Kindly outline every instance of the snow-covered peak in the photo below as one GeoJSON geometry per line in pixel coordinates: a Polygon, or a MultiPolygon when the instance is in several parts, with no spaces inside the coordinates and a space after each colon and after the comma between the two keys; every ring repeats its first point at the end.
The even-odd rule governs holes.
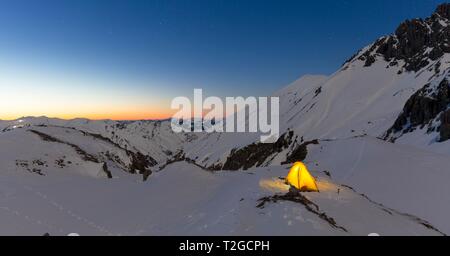
{"type": "Polygon", "coordinates": [[[358,61],[363,62],[363,67],[370,67],[376,62],[382,60],[386,61],[390,67],[400,67],[398,73],[409,72],[418,72],[432,64],[436,64],[444,55],[450,53],[450,47],[449,43],[450,35],[450,23],[448,15],[448,11],[450,4],[443,4],[437,8],[436,12],[432,14],[429,18],[407,20],[400,24],[396,31],[392,35],[380,37],[376,42],[365,48],[348,61],[346,64],[352,63],[358,61]]]}

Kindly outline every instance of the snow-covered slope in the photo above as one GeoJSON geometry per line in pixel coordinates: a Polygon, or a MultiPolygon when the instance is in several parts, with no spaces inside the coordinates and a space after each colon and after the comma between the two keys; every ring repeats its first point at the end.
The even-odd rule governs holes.
{"type": "Polygon", "coordinates": [[[53,235],[63,235],[74,232],[84,235],[276,235],[365,235],[375,232],[386,235],[442,235],[420,219],[397,212],[375,203],[348,188],[334,184],[327,178],[321,178],[318,184],[323,193],[306,195],[303,203],[293,202],[291,198],[281,199],[277,202],[261,202],[275,192],[286,193],[288,188],[276,178],[286,172],[285,168],[255,169],[252,175],[226,172],[210,173],[186,163],[178,163],[169,166],[146,183],[138,182],[124,178],[110,181],[79,177],[61,176],[37,179],[30,176],[5,173],[0,180],[0,220],[2,224],[0,235],[41,235],[48,232],[53,235]]]}
{"type": "Polygon", "coordinates": [[[13,129],[6,132],[0,133],[0,157],[1,167],[3,171],[8,171],[27,172],[43,176],[64,172],[72,172],[79,173],[96,177],[104,177],[111,178],[117,173],[142,174],[146,179],[151,173],[150,167],[157,165],[156,160],[139,152],[134,151],[124,148],[108,139],[101,136],[72,128],[67,128],[52,126],[43,126],[39,125],[13,129]]]}
{"type": "Polygon", "coordinates": [[[341,139],[333,141],[322,141],[317,145],[311,145],[306,162],[313,170],[329,172],[335,181],[342,184],[346,184],[367,195],[374,200],[392,208],[418,216],[429,221],[447,233],[450,231],[450,222],[447,217],[450,212],[450,189],[447,184],[450,179],[450,173],[448,168],[450,161],[448,155],[439,154],[410,146],[394,144],[370,137],[361,137],[359,138],[341,139]]]}
{"type": "Polygon", "coordinates": [[[202,134],[177,134],[172,131],[169,120],[157,121],[116,121],[106,120],[94,121],[86,119],[63,120],[54,118],[38,117],[25,117],[20,119],[11,121],[0,121],[0,134],[12,130],[20,128],[28,128],[38,126],[42,128],[51,127],[72,128],[92,134],[101,136],[108,139],[124,148],[138,152],[142,152],[150,156],[158,162],[164,162],[169,159],[181,149],[183,144],[197,139],[202,134]]]}

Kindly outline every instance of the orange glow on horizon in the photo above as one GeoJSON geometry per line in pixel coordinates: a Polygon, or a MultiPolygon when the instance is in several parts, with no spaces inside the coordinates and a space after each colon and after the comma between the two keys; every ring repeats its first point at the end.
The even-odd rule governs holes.
{"type": "Polygon", "coordinates": [[[159,110],[153,111],[118,111],[107,113],[109,112],[102,112],[90,113],[86,112],[72,113],[41,113],[43,114],[38,113],[18,114],[0,115],[0,120],[16,120],[25,117],[36,117],[45,116],[49,118],[57,118],[61,119],[68,120],[79,118],[85,118],[91,120],[128,120],[132,121],[137,120],[162,120],[171,118],[173,114],[173,110],[159,110]]]}

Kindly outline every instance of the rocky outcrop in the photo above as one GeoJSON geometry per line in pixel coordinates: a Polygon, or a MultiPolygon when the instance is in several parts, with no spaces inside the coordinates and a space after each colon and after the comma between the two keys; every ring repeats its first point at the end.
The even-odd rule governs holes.
{"type": "Polygon", "coordinates": [[[398,27],[393,35],[381,38],[374,43],[370,48],[359,56],[359,60],[364,61],[364,66],[369,67],[376,62],[376,56],[382,56],[386,61],[390,62],[389,66],[396,66],[401,59],[405,63],[403,67],[406,71],[412,71],[416,72],[429,65],[431,61],[435,61],[442,57],[445,53],[450,53],[449,38],[450,40],[450,29],[449,14],[450,4],[443,4],[438,7],[433,15],[425,20],[419,19],[408,20],[404,22],[398,27]]]}
{"type": "Polygon", "coordinates": [[[334,218],[330,217],[326,213],[321,211],[318,205],[310,200],[305,196],[297,190],[291,189],[287,194],[283,195],[276,195],[272,196],[264,197],[258,200],[259,204],[255,207],[262,209],[266,206],[266,204],[272,203],[276,203],[280,201],[287,201],[300,204],[304,206],[307,211],[317,216],[321,219],[327,223],[332,227],[340,230],[344,232],[348,232],[348,230],[342,226],[338,225],[334,218]]]}
{"type": "Polygon", "coordinates": [[[217,170],[239,170],[241,169],[246,170],[253,167],[260,167],[267,161],[269,157],[276,153],[279,153],[290,146],[293,141],[294,134],[291,130],[278,139],[275,143],[254,143],[243,148],[239,149],[233,149],[227,159],[223,166],[218,165],[210,168],[217,170]]]}
{"type": "Polygon", "coordinates": [[[281,164],[290,164],[294,163],[298,161],[302,161],[305,159],[306,159],[308,152],[307,146],[312,144],[316,145],[320,143],[319,142],[318,140],[312,140],[314,141],[310,141],[304,142],[296,147],[291,153],[287,155],[286,160],[286,161],[281,164]]]}
{"type": "Polygon", "coordinates": [[[104,162],[102,168],[103,172],[106,174],[109,179],[113,178],[111,171],[110,172],[107,165],[108,164],[104,162]]]}
{"type": "MultiPolygon", "coordinates": [[[[437,128],[432,126],[432,122],[438,119],[442,112],[446,111],[450,103],[450,87],[448,79],[443,79],[435,88],[430,84],[428,84],[411,96],[405,105],[403,111],[399,116],[392,127],[388,130],[385,138],[395,142],[396,138],[391,136],[394,134],[399,132],[402,134],[414,131],[417,128],[421,128],[428,127],[428,133],[433,131],[437,128]]],[[[441,125],[441,136],[443,132],[444,136],[440,139],[447,137],[446,136],[445,125],[441,125]]],[[[443,118],[447,117],[444,113],[443,118]]]]}
{"type": "Polygon", "coordinates": [[[450,19],[450,4],[443,4],[439,6],[438,5],[436,12],[438,14],[443,17],[447,19],[450,19]]]}
{"type": "Polygon", "coordinates": [[[448,110],[443,113],[442,113],[441,117],[440,136],[440,140],[441,142],[446,141],[450,139],[450,110],[448,110]]]}
{"type": "Polygon", "coordinates": [[[131,158],[131,163],[129,168],[130,172],[134,173],[139,170],[139,174],[148,174],[150,169],[149,168],[156,165],[156,161],[154,159],[147,155],[143,155],[142,153],[138,152],[127,151],[127,154],[129,154],[131,158]]]}

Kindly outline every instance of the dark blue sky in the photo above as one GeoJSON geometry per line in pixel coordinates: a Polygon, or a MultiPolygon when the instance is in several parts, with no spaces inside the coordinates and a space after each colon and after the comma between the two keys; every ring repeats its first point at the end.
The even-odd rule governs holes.
{"type": "Polygon", "coordinates": [[[84,85],[96,88],[109,85],[99,85],[98,80],[108,83],[119,95],[122,90],[150,92],[164,98],[190,93],[193,87],[205,88],[209,94],[230,95],[267,95],[304,74],[332,73],[351,55],[380,36],[393,32],[400,22],[408,18],[429,16],[441,1],[427,0],[379,0],[375,1],[355,0],[304,1],[235,0],[169,0],[163,1],[141,0],[130,1],[104,0],[7,0],[0,0],[0,58],[0,66],[7,66],[19,73],[22,68],[24,77],[31,70],[53,74],[71,73],[83,78],[84,85]]]}

